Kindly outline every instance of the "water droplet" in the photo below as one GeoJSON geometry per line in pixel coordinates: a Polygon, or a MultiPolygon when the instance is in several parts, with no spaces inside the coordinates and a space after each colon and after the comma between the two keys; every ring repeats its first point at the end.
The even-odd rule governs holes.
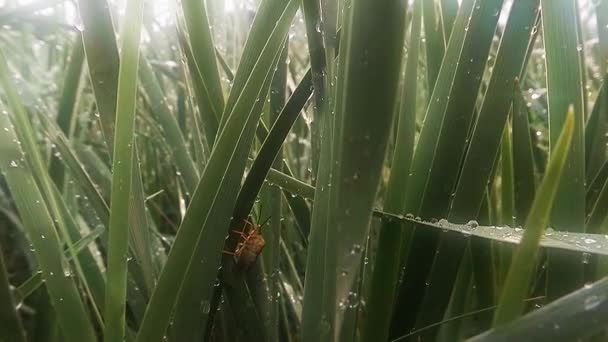
{"type": "Polygon", "coordinates": [[[466,225],[473,229],[478,227],[479,225],[477,221],[473,220],[469,221],[466,225]]]}
{"type": "Polygon", "coordinates": [[[585,310],[591,310],[595,308],[601,304],[605,297],[601,297],[596,295],[592,295],[588,297],[587,297],[584,302],[584,306],[585,310]]]}
{"type": "Polygon", "coordinates": [[[205,314],[209,314],[211,307],[210,309],[210,305],[209,301],[205,300],[203,300],[202,302],[201,300],[200,308],[204,315],[205,314]]]}
{"type": "Polygon", "coordinates": [[[357,244],[354,244],[351,249],[350,251],[350,255],[355,255],[361,253],[363,249],[361,245],[357,244]]]}

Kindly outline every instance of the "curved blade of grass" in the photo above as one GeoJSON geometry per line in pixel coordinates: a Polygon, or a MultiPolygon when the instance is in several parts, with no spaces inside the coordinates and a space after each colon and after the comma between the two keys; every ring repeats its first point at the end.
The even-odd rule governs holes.
{"type": "MultiPolygon", "coordinates": [[[[180,309],[176,313],[172,329],[176,332],[178,340],[197,340],[201,338],[206,322],[209,317],[207,310],[213,299],[218,280],[209,276],[214,270],[210,270],[206,273],[189,270],[182,286],[176,307],[180,309]],[[213,279],[213,288],[209,281],[213,279]],[[202,292],[201,288],[210,289],[202,292]]],[[[255,302],[255,287],[250,288],[244,273],[240,272],[232,282],[232,291],[226,291],[228,299],[233,309],[237,323],[245,328],[245,335],[247,339],[256,340],[265,340],[267,335],[260,311],[255,302]]],[[[255,133],[255,126],[260,118],[256,116],[248,119],[244,132],[239,140],[237,155],[232,163],[237,162],[237,167],[227,167],[231,170],[224,179],[232,179],[232,184],[227,185],[216,198],[216,203],[223,203],[222,199],[227,195],[236,197],[243,169],[246,156],[248,149],[243,148],[243,144],[251,144],[255,133]]],[[[270,86],[274,70],[280,54],[276,54],[269,72],[263,82],[259,95],[260,101],[256,102],[250,113],[262,113],[266,95],[270,86]]],[[[193,255],[191,260],[208,260],[208,250],[197,249],[193,255]]],[[[218,210],[227,210],[221,206],[212,206],[208,217],[212,218],[229,216],[225,213],[218,214],[218,210]]],[[[228,228],[233,229],[242,225],[243,221],[234,223],[231,217],[227,226],[221,219],[210,226],[224,225],[228,228]]],[[[259,274],[263,272],[259,266],[259,262],[253,266],[252,274],[259,274]]],[[[227,270],[223,270],[222,273],[233,273],[234,261],[227,270]]],[[[232,259],[229,255],[223,254],[223,260],[232,259]]],[[[223,241],[218,249],[223,248],[226,239],[224,235],[223,241]]],[[[237,246],[230,246],[227,250],[235,250],[237,246]]],[[[230,234],[226,230],[223,234],[230,234]]],[[[229,210],[235,210],[231,206],[229,210]]]]}
{"type": "Polygon", "coordinates": [[[107,0],[81,0],[78,2],[79,12],[83,25],[82,35],[89,74],[90,76],[99,114],[100,123],[107,147],[110,154],[113,150],[114,129],[117,99],[116,86],[118,82],[119,56],[107,0]]]}
{"type": "Polygon", "coordinates": [[[128,1],[126,11],[118,81],[118,91],[116,109],[116,120],[112,169],[112,184],[109,229],[107,281],[105,300],[105,321],[104,340],[110,342],[118,342],[123,340],[125,335],[125,310],[127,283],[127,263],[130,217],[130,201],[132,185],[134,157],[136,153],[134,147],[134,128],[136,105],[138,67],[139,61],[141,30],[143,18],[144,0],[128,1]]]}
{"type": "MultiPolygon", "coordinates": [[[[36,271],[33,275],[21,284],[16,290],[14,295],[15,299],[15,302],[19,303],[28,297],[37,289],[44,284],[44,280],[41,271],[36,271]]],[[[76,253],[80,253],[98,238],[99,238],[106,229],[103,227],[98,227],[83,237],[78,241],[74,243],[74,248],[76,253]]],[[[69,261],[71,257],[68,251],[64,251],[65,258],[69,261]]]]}
{"type": "MultiPolygon", "coordinates": [[[[418,62],[420,43],[422,9],[423,3],[419,0],[413,2],[413,16],[409,41],[410,43],[405,70],[404,82],[400,100],[397,135],[388,185],[383,209],[392,212],[400,212],[404,209],[408,178],[414,145],[416,113],[418,62]]],[[[393,308],[393,303],[398,283],[399,270],[401,257],[401,230],[391,222],[383,222],[378,241],[377,253],[375,258],[370,293],[367,303],[368,316],[363,322],[363,341],[382,340],[387,340],[393,308]]]]}
{"type": "Polygon", "coordinates": [[[262,1],[257,10],[249,34],[242,53],[237,71],[234,78],[232,87],[224,109],[224,114],[222,115],[218,133],[219,137],[228,117],[227,114],[231,113],[242,94],[245,85],[251,76],[253,70],[264,47],[257,40],[267,32],[271,32],[282,14],[282,11],[277,10],[274,1],[262,1]]]}
{"type": "Polygon", "coordinates": [[[187,40],[186,35],[180,21],[178,21],[177,32],[180,45],[186,60],[186,65],[182,66],[185,72],[186,68],[190,71],[190,83],[186,78],[186,85],[189,91],[194,93],[195,102],[191,99],[191,108],[198,106],[198,116],[194,110],[191,116],[195,124],[192,131],[194,140],[198,143],[194,145],[199,161],[202,161],[208,158],[208,151],[211,148],[203,148],[204,145],[212,146],[217,135],[220,118],[216,116],[209,103],[207,97],[202,80],[194,59],[191,48],[187,40]]]}
{"type": "MultiPolygon", "coordinates": [[[[256,157],[249,171],[237,198],[232,218],[231,227],[237,227],[243,220],[247,218],[253,207],[256,198],[265,180],[266,175],[270,169],[283,143],[293,124],[299,115],[304,105],[310,97],[312,92],[312,85],[310,72],[307,72],[304,77],[279,114],[270,132],[266,134],[266,138],[256,157]]],[[[229,239],[224,246],[224,250],[233,250],[236,245],[235,239],[229,239]]],[[[213,296],[214,300],[211,304],[211,310],[216,310],[219,305],[218,301],[221,297],[217,294],[213,296]]],[[[234,260],[231,257],[223,259],[223,269],[227,270],[234,260]]],[[[214,291],[220,291],[222,287],[222,282],[219,286],[215,287],[214,291]]],[[[231,286],[239,286],[239,282],[231,286]]],[[[222,279],[221,275],[217,278],[222,279]]]]}
{"type": "Polygon", "coordinates": [[[302,80],[281,111],[256,156],[239,194],[235,207],[234,217],[237,222],[246,218],[251,211],[257,195],[286,137],[305,104],[311,96],[312,90],[311,74],[307,73],[302,80]]]}
{"type": "MultiPolygon", "coordinates": [[[[83,284],[87,293],[91,296],[91,290],[87,279],[82,270],[79,259],[75,257],[75,253],[72,242],[78,233],[73,220],[64,203],[49,176],[46,165],[42,158],[34,132],[32,124],[8,76],[9,69],[3,54],[0,52],[0,81],[5,91],[11,110],[15,114],[12,116],[15,132],[20,140],[15,139],[10,143],[23,143],[25,158],[22,158],[20,162],[25,163],[25,159],[31,164],[31,173],[26,177],[33,176],[36,183],[31,185],[37,189],[41,189],[44,196],[45,209],[47,207],[52,217],[51,227],[58,230],[62,239],[66,242],[75,262],[79,277],[83,280],[83,284]]],[[[102,324],[95,301],[99,296],[91,298],[93,302],[93,309],[100,324],[102,324]]],[[[59,236],[53,230],[53,235],[59,240],[59,236]]],[[[97,281],[96,285],[102,284],[97,281]]],[[[70,273],[69,268],[66,272],[70,273]]],[[[13,161],[15,166],[17,162],[13,161]]]]}
{"type": "Polygon", "coordinates": [[[103,224],[107,226],[109,219],[109,214],[110,210],[108,205],[95,185],[70,145],[68,139],[52,121],[44,114],[40,112],[38,117],[49,138],[56,146],[58,151],[61,153],[62,159],[67,165],[73,177],[77,180],[78,185],[81,186],[86,195],[93,204],[96,212],[103,224]]]}
{"type": "MultiPolygon", "coordinates": [[[[204,2],[196,0],[185,0],[181,2],[185,20],[189,35],[192,54],[196,69],[190,72],[197,72],[202,82],[201,86],[205,96],[204,102],[209,104],[209,109],[213,110],[213,115],[219,120],[224,108],[224,98],[217,65],[213,40],[204,2]]],[[[208,143],[212,145],[213,141],[208,143]]]]}
{"type": "MultiPolygon", "coordinates": [[[[2,171],[12,195],[29,239],[32,243],[55,311],[66,341],[95,341],[95,334],[73,278],[64,276],[64,262],[59,240],[51,216],[46,208],[45,201],[37,186],[34,178],[17,144],[17,138],[6,115],[1,115],[0,120],[0,126],[7,128],[0,136],[0,162],[2,171]]],[[[4,60],[0,65],[4,68],[4,60]]],[[[5,76],[4,69],[1,74],[5,76]]]]}
{"type": "Polygon", "coordinates": [[[2,250],[0,248],[0,304],[0,321],[2,324],[0,327],[0,335],[2,339],[7,341],[24,342],[26,341],[25,335],[26,331],[24,329],[17,311],[16,308],[11,291],[11,286],[9,282],[9,276],[5,266],[4,258],[2,250]]]}
{"type": "MultiPolygon", "coordinates": [[[[272,10],[281,12],[280,19],[267,39],[256,43],[263,46],[254,67],[241,91],[235,89],[237,80],[232,90],[242,93],[233,108],[226,106],[226,123],[218,138],[182,223],[154,293],[149,304],[137,338],[138,341],[160,341],[169,322],[180,289],[184,284],[193,285],[186,281],[196,274],[204,275],[205,279],[199,279],[197,292],[205,294],[209,301],[216,276],[216,270],[219,263],[224,238],[229,228],[229,219],[234,203],[255,129],[260,113],[253,110],[254,105],[264,93],[261,88],[273,65],[275,56],[281,45],[297,8],[296,1],[270,1],[262,3],[271,5],[272,10]]],[[[198,313],[202,303],[196,303],[198,313]]]]}
{"type": "MultiPolygon", "coordinates": [[[[578,26],[577,3],[567,0],[541,0],[544,44],[546,52],[546,67],[549,126],[549,146],[550,150],[555,146],[560,132],[565,121],[569,105],[574,105],[575,121],[575,128],[571,149],[556,197],[551,218],[551,225],[558,230],[577,229],[578,232],[584,232],[585,214],[585,168],[584,131],[583,83],[580,67],[579,43],[577,33],[578,26]]],[[[549,256],[547,294],[550,300],[563,295],[583,285],[583,264],[569,253],[554,253],[549,256]]]]}
{"type": "Polygon", "coordinates": [[[606,294],[608,290],[608,277],[595,283],[580,289],[572,293],[503,326],[498,327],[467,340],[469,342],[499,342],[531,340],[538,341],[577,341],[606,328],[608,313],[608,298],[606,294]]]}
{"type": "Polygon", "coordinates": [[[544,230],[548,223],[558,187],[564,172],[574,134],[575,116],[571,107],[566,118],[562,132],[556,144],[544,176],[526,221],[526,229],[519,246],[516,250],[508,273],[494,318],[494,326],[503,325],[516,318],[524,311],[524,300],[528,294],[530,282],[535,265],[534,261],[538,252],[538,246],[544,230]]]}

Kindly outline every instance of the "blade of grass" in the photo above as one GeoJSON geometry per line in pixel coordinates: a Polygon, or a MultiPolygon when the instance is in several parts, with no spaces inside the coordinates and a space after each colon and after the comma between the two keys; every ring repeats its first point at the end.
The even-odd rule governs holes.
{"type": "MultiPolygon", "coordinates": [[[[327,166],[330,170],[329,177],[318,178],[316,198],[324,208],[320,213],[313,213],[313,223],[325,226],[310,234],[318,234],[315,238],[311,237],[310,248],[315,244],[320,244],[317,248],[325,250],[324,268],[309,262],[313,250],[309,250],[309,261],[306,274],[302,329],[302,340],[338,338],[344,308],[348,310],[349,293],[357,276],[368,231],[375,197],[397,96],[396,90],[399,78],[406,9],[403,3],[392,1],[385,1],[373,3],[355,0],[345,8],[340,63],[335,101],[334,127],[332,134],[328,131],[332,126],[327,123],[323,134],[328,134],[322,144],[331,146],[325,151],[329,158],[324,158],[322,150],[320,169],[327,166]],[[375,114],[373,120],[367,115],[372,110],[375,114]],[[375,84],[371,92],[367,84],[375,84]],[[309,302],[307,296],[317,297],[309,302]],[[367,37],[384,37],[381,39],[371,39],[367,37]],[[310,280],[311,273],[318,274],[310,280]]],[[[315,201],[315,210],[319,209],[315,201]]]]}
{"type": "Polygon", "coordinates": [[[586,122],[584,134],[585,134],[585,162],[586,182],[589,184],[597,174],[606,160],[606,146],[608,139],[605,134],[608,129],[608,101],[607,86],[608,76],[604,76],[603,84],[602,84],[590,115],[586,122]]]}
{"type": "Polygon", "coordinates": [[[424,32],[426,51],[427,80],[430,93],[434,91],[435,85],[440,73],[440,69],[443,64],[442,62],[447,46],[443,31],[440,24],[441,14],[436,11],[435,1],[423,1],[424,32]]]}
{"type": "MultiPolygon", "coordinates": [[[[59,240],[50,213],[46,208],[45,201],[37,186],[29,167],[25,161],[17,143],[17,139],[7,115],[0,115],[0,126],[7,129],[0,136],[0,143],[2,147],[0,155],[0,167],[9,187],[28,237],[34,248],[50,298],[57,316],[59,324],[64,332],[63,337],[66,341],[91,341],[95,340],[95,334],[73,278],[64,276],[64,262],[59,240]]],[[[7,81],[4,60],[0,63],[3,82],[7,81]]]]}
{"type": "Polygon", "coordinates": [[[534,161],[530,134],[529,119],[529,115],[525,100],[523,98],[518,80],[514,82],[512,113],[513,166],[515,213],[517,224],[524,224],[525,217],[527,217],[532,204],[535,193],[536,186],[534,168],[534,161]]]}
{"type": "MultiPolygon", "coordinates": [[[[205,95],[204,102],[209,104],[214,116],[219,119],[224,107],[224,99],[215,54],[215,50],[210,27],[207,16],[205,5],[204,1],[190,0],[184,0],[181,3],[186,24],[190,39],[189,40],[196,69],[190,72],[197,72],[203,84],[200,84],[205,95]]],[[[214,141],[209,141],[211,146],[214,141]]]]}
{"type": "Polygon", "coordinates": [[[114,31],[107,1],[103,0],[81,0],[78,2],[80,15],[83,25],[82,34],[88,69],[94,91],[101,127],[109,153],[113,151],[114,128],[116,109],[116,85],[118,81],[119,58],[114,31]]]}
{"type": "Polygon", "coordinates": [[[134,147],[134,129],[136,105],[138,66],[139,62],[141,30],[143,18],[144,0],[129,1],[126,10],[118,80],[116,112],[116,120],[112,169],[112,185],[110,209],[108,253],[107,282],[105,298],[105,321],[104,340],[110,342],[122,341],[125,336],[125,306],[127,294],[127,260],[129,235],[131,192],[132,186],[134,157],[136,153],[134,147]]]}
{"type": "Polygon", "coordinates": [[[574,292],[503,326],[498,327],[467,340],[469,342],[502,342],[524,340],[547,341],[572,341],[579,340],[598,332],[606,327],[606,318],[608,318],[608,299],[605,295],[608,291],[608,277],[582,288],[574,292]]]}
{"type": "MultiPolygon", "coordinates": [[[[16,290],[14,296],[16,303],[20,303],[32,294],[36,290],[44,284],[44,280],[41,271],[37,270],[32,276],[22,283],[19,286],[16,290]]],[[[105,227],[98,227],[83,237],[78,241],[74,243],[74,248],[79,255],[80,253],[102,235],[105,230],[105,227]]],[[[69,261],[71,259],[69,251],[64,251],[65,258],[69,261]]]]}
{"type": "Polygon", "coordinates": [[[554,147],[548,166],[526,221],[526,228],[519,246],[516,250],[510,267],[499,303],[494,318],[494,326],[503,325],[516,318],[522,313],[524,306],[524,299],[528,296],[530,282],[534,268],[539,242],[548,223],[561,179],[565,175],[564,171],[574,134],[575,117],[572,106],[569,111],[560,136],[554,147]]]}
{"type": "MultiPolygon", "coordinates": [[[[417,82],[422,10],[422,1],[416,0],[413,4],[413,16],[410,35],[410,43],[405,70],[404,82],[400,100],[397,135],[391,170],[384,205],[384,210],[401,213],[404,209],[408,178],[414,145],[415,134],[417,82]]],[[[382,226],[378,240],[378,247],[374,265],[371,283],[370,295],[367,301],[368,318],[363,321],[362,341],[387,340],[398,278],[401,256],[401,230],[397,227],[391,227],[394,223],[385,222],[382,226]]]]}
{"type": "MultiPolygon", "coordinates": [[[[551,1],[541,0],[542,9],[543,35],[546,54],[546,68],[549,123],[549,146],[550,150],[555,146],[560,132],[565,121],[569,105],[574,105],[575,121],[575,129],[571,149],[556,197],[550,224],[557,230],[577,229],[578,233],[584,231],[585,213],[585,161],[584,138],[583,84],[580,69],[579,51],[580,47],[577,34],[578,23],[577,7],[575,2],[564,0],[551,1]]],[[[565,294],[583,284],[582,272],[583,264],[569,253],[557,253],[549,256],[547,296],[551,300],[565,294]]]]}

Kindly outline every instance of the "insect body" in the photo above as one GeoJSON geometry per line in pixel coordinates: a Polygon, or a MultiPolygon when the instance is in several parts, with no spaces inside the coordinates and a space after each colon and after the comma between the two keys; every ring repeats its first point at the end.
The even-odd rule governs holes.
{"type": "Polygon", "coordinates": [[[240,236],[241,241],[238,243],[234,252],[225,252],[225,253],[234,255],[238,267],[243,270],[250,268],[256,261],[258,256],[262,251],[265,245],[265,241],[261,233],[261,229],[262,225],[256,225],[245,219],[245,231],[232,231],[240,236]]]}

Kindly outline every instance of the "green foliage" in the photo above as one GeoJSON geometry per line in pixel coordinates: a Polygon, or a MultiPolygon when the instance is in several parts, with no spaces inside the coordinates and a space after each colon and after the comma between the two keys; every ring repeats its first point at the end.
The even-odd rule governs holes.
{"type": "Polygon", "coordinates": [[[606,338],[606,273],[608,269],[608,98],[605,85],[608,50],[608,0],[376,0],[211,0],[178,2],[83,0],[77,2],[47,1],[27,3],[7,0],[0,12],[0,322],[0,341],[356,341],[551,340],[602,340],[606,338]]]}

